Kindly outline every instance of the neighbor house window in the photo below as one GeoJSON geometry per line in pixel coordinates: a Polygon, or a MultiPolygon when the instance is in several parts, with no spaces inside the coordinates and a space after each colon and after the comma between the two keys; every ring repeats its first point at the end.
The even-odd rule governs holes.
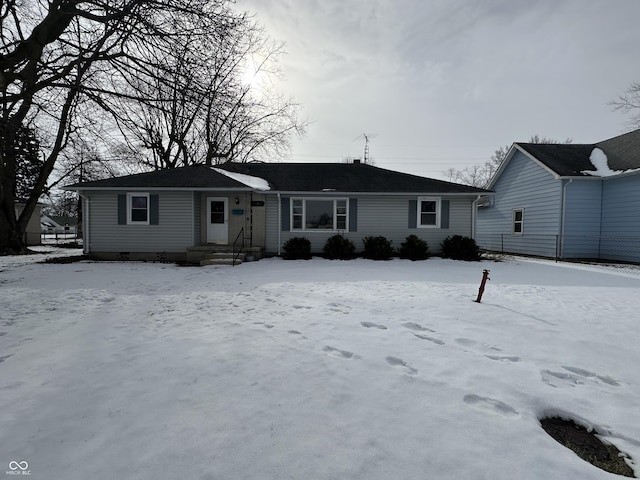
{"type": "Polygon", "coordinates": [[[127,210],[128,214],[127,223],[132,224],[140,224],[149,225],[149,194],[145,193],[128,193],[128,206],[127,210]]]}
{"type": "Polygon", "coordinates": [[[516,235],[523,235],[523,227],[524,209],[514,209],[512,215],[512,233],[516,235]]]}
{"type": "Polygon", "coordinates": [[[440,198],[434,197],[418,197],[418,208],[417,215],[418,213],[417,223],[418,227],[429,228],[440,228],[440,198]]]}
{"type": "Polygon", "coordinates": [[[325,199],[295,198],[291,200],[291,222],[292,230],[325,230],[329,231],[344,230],[348,229],[348,214],[347,199],[325,199]]]}

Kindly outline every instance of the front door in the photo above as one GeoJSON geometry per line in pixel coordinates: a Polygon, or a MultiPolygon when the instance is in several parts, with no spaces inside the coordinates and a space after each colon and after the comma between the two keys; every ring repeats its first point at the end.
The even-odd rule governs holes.
{"type": "Polygon", "coordinates": [[[207,243],[220,243],[224,244],[228,243],[228,226],[229,222],[228,207],[228,199],[223,197],[207,197],[207,243]]]}

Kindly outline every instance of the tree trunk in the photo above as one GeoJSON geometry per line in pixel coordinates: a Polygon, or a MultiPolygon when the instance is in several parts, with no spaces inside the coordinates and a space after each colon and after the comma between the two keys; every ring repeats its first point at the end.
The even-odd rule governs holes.
{"type": "Polygon", "coordinates": [[[14,205],[7,205],[5,200],[0,207],[0,255],[5,254],[19,254],[27,252],[27,247],[24,238],[24,232],[21,232],[15,214],[14,205]]]}

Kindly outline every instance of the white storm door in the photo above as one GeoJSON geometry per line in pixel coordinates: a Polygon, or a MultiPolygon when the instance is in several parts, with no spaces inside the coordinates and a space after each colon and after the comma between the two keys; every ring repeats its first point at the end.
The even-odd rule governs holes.
{"type": "Polygon", "coordinates": [[[207,243],[228,243],[228,227],[229,223],[228,202],[228,198],[222,197],[207,197],[207,243]]]}

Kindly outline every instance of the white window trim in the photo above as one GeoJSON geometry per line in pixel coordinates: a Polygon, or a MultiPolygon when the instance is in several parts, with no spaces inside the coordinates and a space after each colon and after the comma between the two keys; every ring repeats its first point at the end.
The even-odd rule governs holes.
{"type": "Polygon", "coordinates": [[[417,228],[441,228],[441,197],[418,197],[417,202],[417,215],[416,224],[417,228]],[[432,201],[436,203],[435,212],[436,216],[436,220],[435,225],[425,225],[421,224],[421,203],[424,201],[432,201]]]}
{"type": "Polygon", "coordinates": [[[328,198],[320,197],[290,197],[290,231],[301,232],[340,232],[349,231],[349,216],[350,212],[349,199],[344,197],[332,197],[328,198]],[[306,229],[306,201],[333,201],[333,229],[306,229]],[[341,229],[337,228],[337,201],[345,201],[346,208],[345,223],[345,228],[341,229]],[[298,200],[302,201],[302,228],[294,228],[294,215],[293,202],[298,200]]]}
{"type": "Polygon", "coordinates": [[[127,225],[150,225],[150,218],[151,214],[150,203],[150,194],[141,192],[127,192],[127,225]],[[136,221],[132,220],[132,197],[146,197],[147,201],[147,221],[136,221]]]}
{"type": "Polygon", "coordinates": [[[518,236],[522,236],[524,233],[524,208],[514,208],[516,209],[512,209],[512,216],[511,231],[512,235],[518,236]],[[516,216],[516,212],[521,212],[521,215],[522,213],[521,219],[518,223],[521,225],[520,232],[516,232],[515,229],[516,222],[515,218],[516,216]]]}

